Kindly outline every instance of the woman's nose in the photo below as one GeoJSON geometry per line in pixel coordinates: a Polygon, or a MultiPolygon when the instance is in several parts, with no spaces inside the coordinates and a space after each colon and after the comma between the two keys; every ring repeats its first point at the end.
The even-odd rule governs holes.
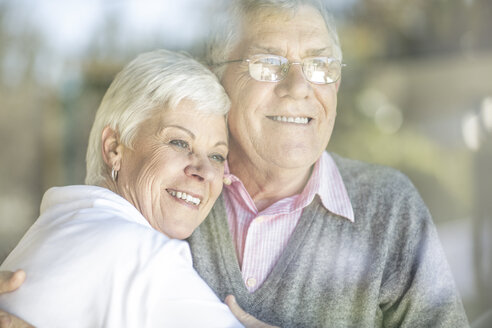
{"type": "Polygon", "coordinates": [[[190,154],[191,160],[189,164],[185,168],[185,174],[189,176],[197,179],[200,181],[209,181],[213,179],[215,175],[215,171],[213,166],[208,157],[208,156],[194,154],[190,154]]]}

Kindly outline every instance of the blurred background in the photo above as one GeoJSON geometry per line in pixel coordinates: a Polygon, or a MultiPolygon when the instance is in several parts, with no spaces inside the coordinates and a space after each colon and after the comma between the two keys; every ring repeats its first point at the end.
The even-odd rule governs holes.
{"type": "MultiPolygon", "coordinates": [[[[492,0],[326,0],[336,17],[346,65],[340,90],[337,121],[329,149],[344,156],[395,167],[409,176],[430,208],[469,317],[472,322],[492,306],[492,82],[492,0]]],[[[83,183],[85,172],[85,153],[89,131],[102,95],[118,70],[140,52],[160,48],[188,51],[199,57],[210,25],[216,13],[217,1],[211,0],[0,0],[0,263],[5,258],[39,214],[39,206],[43,193],[52,186],[83,183]]]]}

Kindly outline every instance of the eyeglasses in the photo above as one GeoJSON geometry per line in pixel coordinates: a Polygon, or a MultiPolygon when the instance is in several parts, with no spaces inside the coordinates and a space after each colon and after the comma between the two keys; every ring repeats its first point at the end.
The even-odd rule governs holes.
{"type": "Polygon", "coordinates": [[[252,78],[258,81],[271,82],[278,82],[284,79],[287,75],[291,65],[301,65],[304,76],[310,82],[317,84],[328,84],[336,82],[341,77],[341,68],[347,65],[341,63],[338,59],[327,57],[311,57],[305,58],[300,62],[290,62],[285,57],[268,54],[257,54],[248,59],[242,59],[226,61],[220,64],[236,62],[247,62],[249,65],[249,73],[252,78]]]}

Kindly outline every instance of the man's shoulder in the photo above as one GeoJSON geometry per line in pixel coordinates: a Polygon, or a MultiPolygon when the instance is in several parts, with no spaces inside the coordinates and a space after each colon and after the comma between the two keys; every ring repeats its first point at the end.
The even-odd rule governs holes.
{"type": "MultiPolygon", "coordinates": [[[[411,226],[418,230],[421,225],[430,223],[430,215],[419,193],[407,176],[398,170],[384,165],[367,163],[361,161],[344,158],[335,154],[331,154],[341,174],[355,214],[355,221],[365,231],[367,224],[374,226],[378,224],[382,227],[380,231],[388,232],[394,230],[404,229],[411,226]]],[[[384,236],[392,236],[394,233],[385,233],[384,236]]]]}
{"type": "Polygon", "coordinates": [[[358,160],[346,158],[334,153],[329,154],[333,158],[345,184],[356,187],[361,187],[368,184],[372,186],[377,185],[382,185],[386,186],[397,185],[401,186],[404,185],[413,187],[408,177],[397,169],[384,165],[374,163],[370,163],[358,160]]]}
{"type": "Polygon", "coordinates": [[[352,159],[345,158],[336,154],[330,154],[334,160],[336,164],[352,203],[359,201],[367,202],[371,199],[378,202],[385,202],[389,203],[396,202],[404,198],[419,200],[420,196],[416,188],[407,176],[398,170],[385,165],[370,163],[352,159]]]}

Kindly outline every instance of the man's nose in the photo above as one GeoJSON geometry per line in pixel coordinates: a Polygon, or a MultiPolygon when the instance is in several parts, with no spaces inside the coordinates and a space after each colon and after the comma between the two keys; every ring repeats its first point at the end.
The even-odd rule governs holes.
{"type": "Polygon", "coordinates": [[[295,99],[302,99],[306,98],[311,90],[310,82],[306,79],[302,70],[302,65],[298,62],[292,62],[285,78],[277,83],[276,90],[277,96],[282,97],[289,96],[295,99]]]}
{"type": "Polygon", "coordinates": [[[215,176],[215,170],[213,166],[208,157],[209,156],[192,153],[190,155],[190,161],[184,170],[186,175],[197,179],[200,181],[211,181],[215,176]]]}

